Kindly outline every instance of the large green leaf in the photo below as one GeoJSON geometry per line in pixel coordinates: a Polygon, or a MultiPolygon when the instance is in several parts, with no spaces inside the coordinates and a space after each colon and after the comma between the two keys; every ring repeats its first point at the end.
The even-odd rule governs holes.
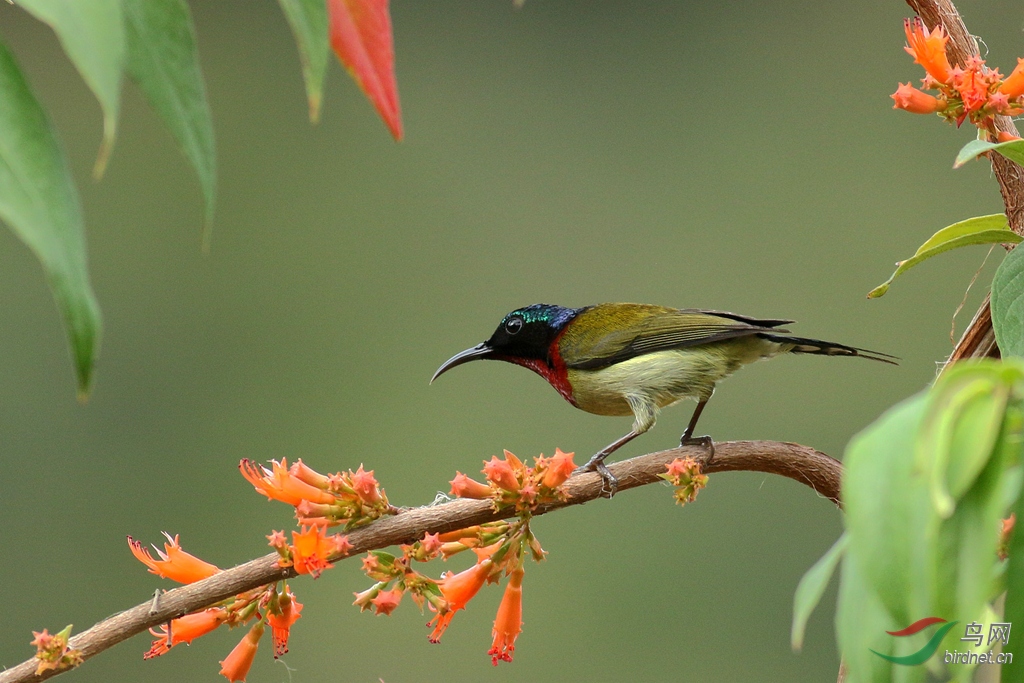
{"type": "MultiPolygon", "coordinates": [[[[1016,360],[963,362],[946,371],[933,388],[896,406],[851,441],[845,460],[843,497],[849,541],[843,566],[837,631],[853,680],[883,681],[890,675],[862,651],[868,642],[877,641],[877,634],[863,633],[865,619],[881,620],[869,607],[876,600],[898,629],[931,616],[964,623],[989,619],[989,604],[1002,590],[1002,568],[996,557],[1000,521],[1007,513],[1020,491],[1024,436],[1024,363],[1016,360]]],[[[884,656],[911,655],[926,644],[923,633],[871,647],[884,656]]],[[[956,680],[967,681],[973,673],[970,665],[949,666],[956,680]]],[[[901,678],[909,667],[896,667],[890,674],[901,678]]],[[[949,632],[944,637],[954,645],[958,634],[949,632]]],[[[933,658],[928,666],[938,671],[940,663],[933,658]]]]}
{"type": "Polygon", "coordinates": [[[206,236],[212,224],[215,200],[215,151],[212,119],[200,66],[194,28],[189,8],[183,0],[124,0],[128,51],[127,70],[163,119],[197,173],[205,202],[206,236]]]}
{"type": "Polygon", "coordinates": [[[101,330],[100,312],[88,278],[83,220],[78,197],[68,165],[51,126],[39,104],[32,94],[11,53],[0,44],[0,218],[25,242],[41,261],[66,326],[78,378],[79,395],[85,397],[88,393],[101,330]]]}
{"type": "Polygon", "coordinates": [[[120,103],[120,94],[125,48],[123,21],[120,0],[16,0],[18,4],[34,16],[52,27],[59,39],[67,55],[97,98],[103,111],[104,129],[103,141],[94,169],[95,177],[102,176],[114,142],[120,103]]]}
{"type": "Polygon", "coordinates": [[[991,142],[975,139],[968,143],[959,151],[954,163],[954,168],[958,168],[986,152],[995,151],[1008,159],[1024,166],[1024,140],[1016,140],[1005,142],[991,142]]]}
{"type": "Polygon", "coordinates": [[[943,228],[922,244],[911,258],[898,263],[896,270],[888,280],[868,293],[868,298],[878,298],[885,294],[894,280],[907,270],[927,259],[939,254],[959,247],[978,244],[1007,243],[1019,243],[1023,238],[1010,230],[1004,214],[995,214],[968,219],[943,228]]]}
{"type": "Polygon", "coordinates": [[[327,11],[325,0],[279,0],[280,5],[292,29],[298,47],[309,105],[310,120],[315,123],[319,120],[323,87],[329,52],[327,11]]]}
{"type": "Polygon", "coordinates": [[[997,270],[992,284],[991,295],[991,316],[997,343],[1003,356],[1024,356],[1024,250],[1014,248],[1004,259],[997,270]]]}
{"type": "Polygon", "coordinates": [[[845,468],[842,488],[847,530],[850,536],[848,555],[855,557],[864,579],[885,606],[900,628],[930,614],[930,591],[927,585],[926,564],[929,553],[926,532],[935,514],[930,504],[925,473],[915,468],[914,458],[916,437],[927,406],[927,394],[921,393],[893,407],[849,443],[844,460],[845,468]]]}
{"type": "Polygon", "coordinates": [[[808,619],[820,600],[835,570],[845,551],[848,541],[848,536],[844,533],[829,550],[805,573],[797,587],[794,598],[794,612],[791,633],[791,645],[794,650],[801,650],[808,619]]]}

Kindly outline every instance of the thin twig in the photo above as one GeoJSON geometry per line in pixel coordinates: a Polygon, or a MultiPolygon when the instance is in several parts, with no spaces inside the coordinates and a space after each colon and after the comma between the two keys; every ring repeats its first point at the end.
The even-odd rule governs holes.
{"type": "MultiPolygon", "coordinates": [[[[293,569],[278,567],[278,555],[273,553],[219,573],[204,580],[165,592],[156,603],[151,599],[102,621],[72,638],[69,644],[87,659],[138,633],[250,589],[295,575],[293,569]]],[[[763,441],[739,441],[716,444],[714,459],[704,468],[707,473],[730,471],[754,471],[778,474],[807,485],[823,497],[839,504],[842,465],[831,457],[808,447],[790,443],[763,441]]],[[[374,549],[417,541],[426,534],[451,531],[515,515],[507,510],[495,511],[488,500],[460,499],[439,505],[406,510],[395,516],[381,519],[347,535],[352,547],[347,558],[374,549]]],[[[702,446],[688,446],[641,456],[608,466],[618,479],[620,491],[663,481],[658,475],[665,472],[665,465],[677,457],[691,456],[703,460],[707,452],[702,446]]],[[[600,498],[603,484],[597,473],[575,475],[565,483],[566,501],[537,509],[537,515],[600,498]]],[[[51,670],[36,676],[36,659],[31,659],[0,673],[0,683],[19,683],[43,680],[59,673],[51,670]]]]}

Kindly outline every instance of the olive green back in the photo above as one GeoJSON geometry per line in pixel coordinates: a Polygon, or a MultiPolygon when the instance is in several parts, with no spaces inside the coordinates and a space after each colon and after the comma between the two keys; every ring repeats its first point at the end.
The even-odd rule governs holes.
{"type": "Polygon", "coordinates": [[[559,351],[567,367],[573,369],[591,369],[605,367],[644,354],[669,349],[690,347],[753,334],[769,330],[784,332],[775,328],[789,321],[781,320],[760,320],[723,312],[672,308],[646,304],[607,303],[594,306],[580,313],[570,324],[559,341],[559,351]]]}

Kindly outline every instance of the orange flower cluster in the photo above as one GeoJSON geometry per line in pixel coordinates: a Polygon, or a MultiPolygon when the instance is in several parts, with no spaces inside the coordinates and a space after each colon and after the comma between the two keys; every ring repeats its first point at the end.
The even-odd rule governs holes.
{"type": "Polygon", "coordinates": [[[44,628],[42,632],[33,632],[33,639],[30,644],[37,649],[35,657],[38,661],[35,675],[41,675],[48,670],[59,671],[76,667],[83,662],[81,652],[68,646],[68,642],[72,628],[71,624],[57,634],[51,634],[44,628]]]}
{"type": "Polygon", "coordinates": [[[248,459],[243,459],[239,466],[242,475],[262,494],[273,500],[284,502],[295,507],[298,520],[303,526],[335,526],[343,524],[347,530],[366,524],[386,514],[395,513],[371,471],[365,471],[361,465],[356,471],[323,475],[308,467],[300,460],[290,467],[285,459],[272,461],[270,469],[248,459]]]}
{"type": "MultiPolygon", "coordinates": [[[[401,546],[401,555],[372,550],[363,561],[363,570],[376,584],[355,596],[354,605],[386,615],[393,613],[407,592],[417,605],[434,613],[429,640],[437,643],[457,612],[464,609],[485,583],[498,583],[503,575],[509,578],[492,630],[491,662],[512,661],[516,640],[522,629],[522,584],[526,554],[539,562],[546,554],[531,531],[529,519],[538,505],[564,500],[563,485],[575,469],[571,454],[557,449],[552,457],[538,456],[530,468],[507,450],[504,459],[493,457],[483,468],[488,484],[477,482],[459,472],[451,484],[454,495],[492,500],[497,508],[514,508],[520,518],[514,522],[496,521],[442,534],[427,534],[417,542],[401,546]],[[476,564],[458,574],[446,573],[437,581],[413,569],[413,563],[449,557],[470,549],[477,555],[476,564]]],[[[247,459],[240,462],[240,471],[259,493],[294,506],[300,526],[289,542],[283,531],[274,531],[266,538],[279,554],[279,564],[315,578],[334,561],[351,553],[353,547],[346,535],[326,533],[329,527],[343,524],[348,530],[395,512],[371,471],[359,470],[329,475],[320,474],[299,461],[290,466],[286,460],[273,461],[269,468],[247,459]]],[[[286,584],[275,582],[243,593],[198,612],[179,617],[150,632],[156,637],[144,659],[161,656],[180,643],[187,644],[225,624],[231,627],[252,623],[247,633],[221,664],[220,673],[233,683],[245,680],[254,660],[260,640],[269,625],[272,634],[275,658],[287,653],[290,629],[301,615],[302,606],[286,584]]],[[[153,547],[156,557],[138,541],[127,537],[133,555],[153,573],[185,584],[203,580],[223,570],[182,550],[178,536],[167,535],[163,550],[153,547]]],[[[67,649],[67,628],[62,636],[35,633],[41,669],[74,666],[78,653],[67,649]]]]}
{"type": "Polygon", "coordinates": [[[908,43],[905,49],[927,72],[922,84],[923,89],[937,91],[938,95],[934,96],[914,87],[909,83],[900,85],[892,96],[895,108],[921,114],[937,113],[958,126],[968,119],[995,139],[999,137],[994,124],[994,116],[999,115],[1016,116],[1024,112],[1024,59],[1018,59],[1018,64],[1011,74],[1004,79],[998,69],[989,69],[980,57],[971,57],[963,67],[950,65],[945,49],[948,37],[941,25],[929,31],[919,18],[905,20],[904,25],[908,43]]]}
{"type": "Polygon", "coordinates": [[[412,562],[427,562],[440,556],[442,543],[438,534],[426,534],[423,539],[412,544],[401,546],[402,555],[398,556],[382,551],[370,551],[363,560],[362,567],[365,574],[376,582],[372,587],[365,591],[354,594],[356,598],[353,604],[363,611],[373,608],[376,614],[390,615],[399,605],[403,596],[408,592],[421,611],[428,602],[433,609],[444,608],[445,604],[438,583],[413,569],[412,562]],[[389,589],[393,581],[395,586],[389,589]]]}
{"type": "Polygon", "coordinates": [[[707,485],[708,477],[702,473],[701,464],[695,459],[691,457],[677,458],[666,465],[666,472],[659,476],[672,484],[676,487],[674,496],[678,504],[682,506],[695,500],[699,491],[707,485]]]}
{"type": "Polygon", "coordinates": [[[492,648],[489,652],[495,665],[499,660],[512,661],[515,641],[522,629],[522,584],[524,559],[528,551],[536,562],[544,558],[545,552],[529,528],[528,513],[518,523],[493,522],[443,534],[429,534],[414,544],[402,546],[402,555],[398,557],[382,551],[371,551],[363,561],[363,571],[377,583],[367,590],[356,594],[354,603],[363,611],[373,608],[377,614],[389,615],[399,604],[405,593],[409,593],[421,609],[427,607],[436,614],[428,625],[433,627],[429,637],[430,642],[438,642],[457,612],[463,609],[485,584],[498,582],[502,574],[509,576],[509,581],[494,624],[492,648]],[[478,558],[474,565],[457,574],[447,573],[435,581],[411,569],[412,561],[426,562],[441,556],[445,558],[471,548],[478,558]]]}
{"type": "Polygon", "coordinates": [[[565,453],[556,447],[554,456],[547,458],[542,455],[534,459],[534,467],[528,467],[511,452],[504,450],[505,460],[500,460],[495,456],[484,465],[483,473],[488,481],[488,486],[459,472],[451,482],[451,494],[460,497],[483,499],[490,498],[494,500],[495,508],[514,507],[518,513],[529,513],[539,505],[564,500],[565,495],[562,485],[571,475],[576,467],[573,461],[573,453],[565,453]]]}
{"type": "MultiPolygon", "coordinates": [[[[276,658],[286,653],[290,628],[300,616],[302,606],[287,585],[273,583],[246,592],[224,601],[216,606],[172,620],[158,629],[151,629],[151,633],[156,637],[143,659],[149,659],[165,654],[173,647],[182,643],[189,644],[194,640],[215,630],[223,624],[233,627],[255,619],[256,623],[222,663],[221,673],[231,681],[244,681],[254,659],[258,644],[267,623],[271,626],[276,658]]],[[[167,540],[164,551],[154,548],[161,559],[156,561],[142,544],[128,536],[128,542],[135,557],[149,568],[150,572],[183,583],[189,583],[204,579],[222,570],[186,552],[180,547],[178,535],[173,537],[165,533],[167,540]]],[[[309,530],[316,539],[312,544],[304,540],[297,540],[296,544],[301,549],[289,558],[296,563],[297,571],[300,561],[307,567],[314,566],[318,559],[327,555],[320,548],[318,529],[309,530]]],[[[331,550],[338,544],[332,542],[331,550]]]]}
{"type": "Polygon", "coordinates": [[[279,565],[283,567],[293,566],[297,574],[308,574],[317,579],[322,571],[333,567],[330,559],[346,556],[353,547],[346,536],[339,534],[327,535],[325,526],[302,526],[300,531],[292,531],[292,544],[288,544],[282,531],[275,531],[266,537],[269,543],[280,555],[279,565]]]}

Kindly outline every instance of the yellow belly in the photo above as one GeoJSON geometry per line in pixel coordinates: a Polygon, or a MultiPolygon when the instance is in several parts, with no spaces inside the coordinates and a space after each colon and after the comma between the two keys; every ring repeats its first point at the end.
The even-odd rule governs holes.
{"type": "Polygon", "coordinates": [[[634,358],[603,368],[592,370],[568,370],[568,380],[572,387],[574,403],[581,409],[598,415],[627,416],[634,414],[627,397],[651,406],[655,411],[686,398],[705,400],[710,398],[717,383],[745,364],[774,355],[784,350],[780,345],[753,337],[748,337],[683,349],[656,352],[634,358]]]}

